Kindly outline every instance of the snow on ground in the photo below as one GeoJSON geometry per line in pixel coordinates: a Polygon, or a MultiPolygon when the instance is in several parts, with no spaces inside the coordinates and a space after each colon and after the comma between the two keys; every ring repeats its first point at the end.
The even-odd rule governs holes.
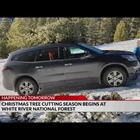
{"type": "MultiPolygon", "coordinates": [[[[125,87],[121,87],[107,88],[95,89],[91,90],[87,90],[76,92],[68,93],[73,95],[76,94],[76,95],[80,94],[84,94],[88,93],[87,97],[89,98],[87,99],[92,99],[93,96],[96,96],[109,94],[112,92],[117,92],[124,98],[133,100],[138,99],[140,99],[140,76],[134,83],[136,84],[129,85],[125,87]]],[[[138,39],[134,39],[136,40],[132,40],[115,43],[106,44],[98,46],[95,47],[97,47],[104,50],[118,50],[133,51],[136,46],[137,42],[138,39]]],[[[140,122],[140,115],[133,118],[129,116],[136,113],[132,112],[134,113],[128,112],[130,113],[122,113],[124,114],[120,116],[115,119],[110,120],[108,121],[115,122],[140,122]]],[[[5,90],[2,84],[2,75],[0,71],[0,95],[16,95],[18,94],[12,91],[5,90]]],[[[75,114],[78,115],[75,113],[74,112],[72,116],[71,114],[71,122],[80,122],[80,119],[82,123],[83,121],[83,119],[82,118],[75,117],[75,114]],[[73,117],[73,121],[72,119],[73,117]],[[75,119],[77,118],[77,120],[75,119]]],[[[40,122],[44,119],[45,115],[45,113],[37,112],[39,113],[33,113],[38,117],[37,121],[40,122]]],[[[9,118],[7,117],[7,113],[1,113],[0,116],[0,121],[4,122],[8,122],[9,118]]],[[[1,71],[2,67],[6,61],[6,59],[4,60],[0,60],[0,69],[1,71]]],[[[67,119],[66,120],[67,122],[67,119]]]]}
{"type": "Polygon", "coordinates": [[[109,50],[107,49],[114,50],[122,50],[129,51],[133,51],[137,44],[137,41],[140,40],[140,39],[133,39],[135,40],[131,40],[119,42],[107,44],[96,46],[97,47],[104,50],[109,50]]]}

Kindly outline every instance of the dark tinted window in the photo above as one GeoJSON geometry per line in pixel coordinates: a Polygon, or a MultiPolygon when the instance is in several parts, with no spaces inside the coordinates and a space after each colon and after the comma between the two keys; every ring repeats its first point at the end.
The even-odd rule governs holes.
{"type": "Polygon", "coordinates": [[[44,48],[46,49],[41,49],[39,52],[39,54],[37,58],[37,61],[46,61],[51,60],[49,61],[54,60],[60,59],[59,50],[59,48],[57,47],[55,48],[46,48],[48,49],[44,48]]]}
{"type": "Polygon", "coordinates": [[[90,53],[86,50],[82,49],[78,47],[72,47],[74,46],[70,47],[64,47],[63,53],[64,51],[64,57],[65,59],[74,58],[79,58],[83,57],[87,54],[90,53]]]}
{"type": "Polygon", "coordinates": [[[13,61],[18,61],[31,62],[35,61],[35,58],[37,54],[37,51],[28,51],[30,52],[26,52],[19,54],[18,54],[12,57],[14,58],[10,59],[13,61]]]}

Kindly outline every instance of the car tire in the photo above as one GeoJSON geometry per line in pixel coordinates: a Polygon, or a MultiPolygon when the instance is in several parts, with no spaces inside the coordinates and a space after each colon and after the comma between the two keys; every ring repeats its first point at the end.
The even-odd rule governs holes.
{"type": "Polygon", "coordinates": [[[104,73],[103,76],[103,82],[105,86],[112,87],[125,86],[127,82],[128,76],[127,78],[127,74],[123,69],[114,67],[114,68],[107,69],[104,73]]]}
{"type": "Polygon", "coordinates": [[[38,91],[38,87],[35,81],[29,78],[23,78],[25,79],[21,79],[17,82],[16,86],[16,90],[19,95],[24,96],[28,96],[37,95],[38,91]]]}

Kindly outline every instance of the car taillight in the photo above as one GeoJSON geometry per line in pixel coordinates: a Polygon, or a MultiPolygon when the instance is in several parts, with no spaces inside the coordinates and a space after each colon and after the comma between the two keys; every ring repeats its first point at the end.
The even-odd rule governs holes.
{"type": "Polygon", "coordinates": [[[3,66],[2,69],[2,71],[5,71],[7,68],[7,66],[3,66]]]}

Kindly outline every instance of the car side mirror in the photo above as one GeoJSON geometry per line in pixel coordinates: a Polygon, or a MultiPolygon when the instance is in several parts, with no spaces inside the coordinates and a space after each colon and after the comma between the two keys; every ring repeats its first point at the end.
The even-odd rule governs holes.
{"type": "Polygon", "coordinates": [[[80,58],[82,59],[94,58],[94,56],[88,53],[89,54],[87,54],[84,56],[80,58]]]}

